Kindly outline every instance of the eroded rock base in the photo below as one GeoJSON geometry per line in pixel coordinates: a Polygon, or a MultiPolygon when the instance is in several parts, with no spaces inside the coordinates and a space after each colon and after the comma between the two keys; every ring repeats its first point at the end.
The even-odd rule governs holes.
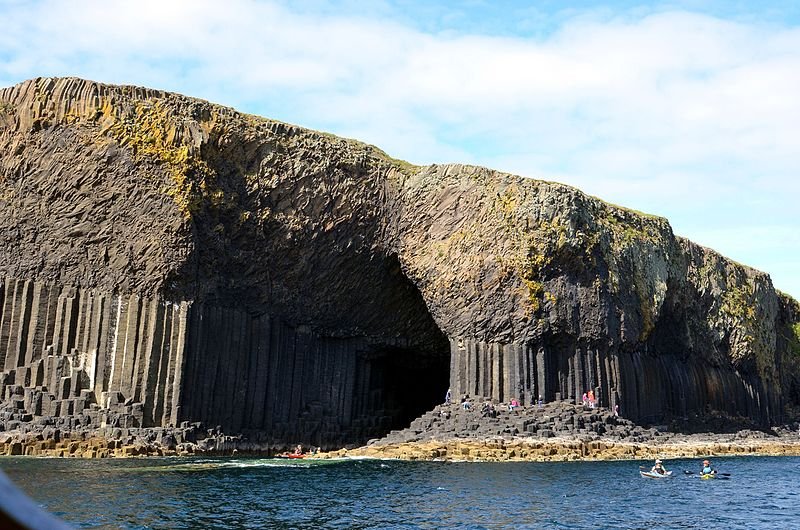
{"type": "MultiPolygon", "coordinates": [[[[591,408],[559,402],[536,406],[523,406],[511,410],[506,406],[495,406],[494,413],[479,405],[466,408],[461,404],[442,405],[414,421],[408,429],[392,432],[386,437],[359,448],[326,453],[323,457],[370,457],[408,460],[533,461],[604,460],[662,458],[690,458],[713,455],[800,455],[800,438],[796,425],[765,431],[745,429],[727,434],[710,433],[690,434],[671,432],[668,426],[644,427],[617,416],[606,408],[591,408]]],[[[721,418],[707,418],[719,426],[721,418]]]]}

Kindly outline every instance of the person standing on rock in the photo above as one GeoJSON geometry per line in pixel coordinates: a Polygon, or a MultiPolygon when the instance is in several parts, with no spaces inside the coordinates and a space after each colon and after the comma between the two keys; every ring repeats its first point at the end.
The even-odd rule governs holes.
{"type": "Polygon", "coordinates": [[[594,407],[595,409],[595,396],[593,390],[589,390],[588,393],[588,399],[589,407],[593,409],[594,407]]]}
{"type": "Polygon", "coordinates": [[[617,418],[619,417],[619,406],[620,405],[616,404],[614,406],[614,417],[617,418]]]}
{"type": "Polygon", "coordinates": [[[584,407],[586,407],[588,403],[588,396],[587,392],[584,392],[582,396],[582,403],[584,407]]]}
{"type": "Polygon", "coordinates": [[[445,398],[445,405],[450,405],[451,403],[452,397],[451,390],[452,389],[448,388],[445,398]]]}

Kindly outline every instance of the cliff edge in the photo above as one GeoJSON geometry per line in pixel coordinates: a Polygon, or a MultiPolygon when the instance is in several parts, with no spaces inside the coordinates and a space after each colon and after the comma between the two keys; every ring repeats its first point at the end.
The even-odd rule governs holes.
{"type": "Polygon", "coordinates": [[[611,205],[568,186],[463,165],[414,166],[391,158],[373,146],[238,112],[200,100],[146,88],[106,85],[73,78],[37,78],[0,91],[0,392],[6,431],[39,421],[63,427],[153,427],[199,422],[231,432],[255,432],[272,440],[332,445],[361,441],[406,425],[444,399],[445,390],[502,401],[577,401],[588,390],[635,422],[659,422],[709,414],[745,418],[763,427],[782,422],[800,401],[800,309],[795,301],[774,289],[768,276],[674,235],[666,220],[611,205]]]}

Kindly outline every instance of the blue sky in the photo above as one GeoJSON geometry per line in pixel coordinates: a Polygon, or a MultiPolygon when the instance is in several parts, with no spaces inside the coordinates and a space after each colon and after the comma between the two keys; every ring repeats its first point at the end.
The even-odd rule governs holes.
{"type": "Polygon", "coordinates": [[[455,162],[473,163],[535,178],[565,182],[613,203],[668,217],[676,233],[771,274],[776,287],[800,299],[800,96],[800,3],[785,1],[766,2],[678,1],[659,3],[634,2],[480,1],[457,2],[369,1],[144,0],[137,2],[86,0],[70,2],[0,0],[0,85],[7,86],[31,77],[73,75],[105,82],[151,86],[202,98],[248,112],[366,141],[412,163],[455,162]]]}

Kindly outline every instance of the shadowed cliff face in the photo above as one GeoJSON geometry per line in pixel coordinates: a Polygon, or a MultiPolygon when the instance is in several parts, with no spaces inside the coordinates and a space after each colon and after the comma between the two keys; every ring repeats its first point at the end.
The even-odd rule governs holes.
{"type": "Polygon", "coordinates": [[[74,417],[96,404],[94,421],[156,425],[198,420],[233,431],[258,430],[279,439],[326,443],[360,440],[403,425],[441,400],[449,382],[455,395],[575,400],[592,388],[603,405],[619,404],[622,414],[640,421],[660,421],[714,411],[743,416],[763,424],[780,421],[786,400],[797,400],[798,312],[795,302],[774,292],[769,277],[673,235],[668,221],[610,205],[566,186],[460,165],[417,167],[393,160],[371,146],[240,113],[201,101],[149,89],[108,86],[76,79],[37,79],[0,91],[0,273],[1,277],[0,366],[3,400],[39,401],[38,414],[74,417]]]}

